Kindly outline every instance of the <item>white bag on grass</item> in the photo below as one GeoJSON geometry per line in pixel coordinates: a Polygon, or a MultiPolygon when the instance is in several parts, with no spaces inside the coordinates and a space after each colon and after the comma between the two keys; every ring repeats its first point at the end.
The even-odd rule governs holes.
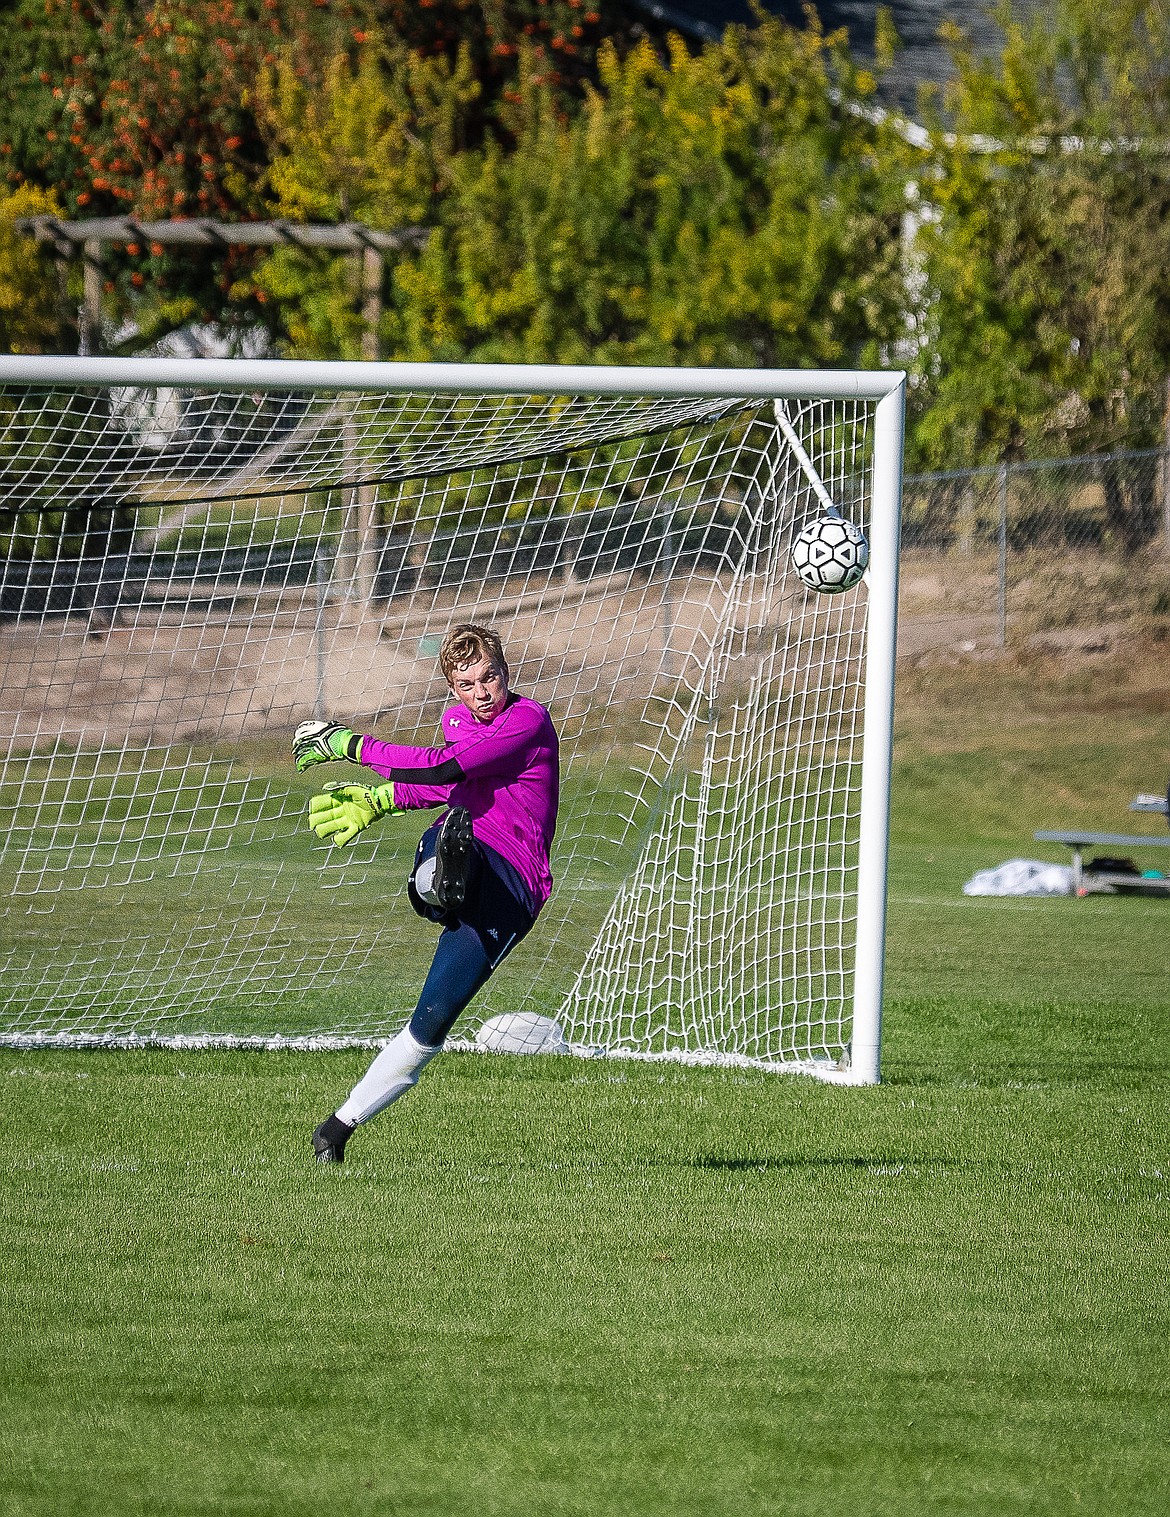
{"type": "Polygon", "coordinates": [[[1072,866],[1025,859],[1012,859],[994,868],[978,872],[963,887],[963,894],[973,896],[1040,896],[1069,895],[1072,891],[1072,866]]]}

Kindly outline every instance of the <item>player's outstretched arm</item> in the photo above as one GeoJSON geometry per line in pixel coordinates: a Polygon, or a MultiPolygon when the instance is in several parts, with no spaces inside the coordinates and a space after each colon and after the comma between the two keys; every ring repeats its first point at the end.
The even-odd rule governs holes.
{"type": "Polygon", "coordinates": [[[406,810],[394,804],[394,783],[374,787],[358,784],[337,784],[327,787],[325,792],[312,797],[309,804],[309,824],[320,840],[331,839],[335,846],[345,846],[373,822],[386,815],[406,815],[406,810]]]}
{"type": "Polygon", "coordinates": [[[297,726],[292,744],[296,771],[303,772],[314,764],[343,760],[361,763],[362,737],[336,721],[308,720],[297,726]]]}

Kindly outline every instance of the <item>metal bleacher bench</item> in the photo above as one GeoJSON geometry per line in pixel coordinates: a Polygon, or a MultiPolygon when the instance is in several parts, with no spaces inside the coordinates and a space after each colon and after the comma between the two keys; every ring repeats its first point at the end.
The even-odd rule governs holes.
{"type": "MultiPolygon", "coordinates": [[[[1037,841],[1062,843],[1072,849],[1072,893],[1079,896],[1091,893],[1132,893],[1170,896],[1170,877],[1114,872],[1104,869],[1085,870],[1084,854],[1087,849],[1170,849],[1170,836],[1133,835],[1092,832],[1084,830],[1040,830],[1033,834],[1037,841]]],[[[1167,814],[1170,797],[1141,794],[1131,804],[1129,810],[1167,814]]]]}

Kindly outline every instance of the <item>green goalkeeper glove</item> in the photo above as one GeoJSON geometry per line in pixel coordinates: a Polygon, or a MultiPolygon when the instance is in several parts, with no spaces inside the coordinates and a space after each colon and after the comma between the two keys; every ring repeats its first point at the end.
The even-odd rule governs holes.
{"type": "Polygon", "coordinates": [[[362,738],[347,727],[332,721],[311,720],[303,722],[296,728],[292,744],[296,771],[303,772],[314,764],[342,760],[360,763],[362,738]]]}
{"type": "Polygon", "coordinates": [[[335,846],[344,846],[377,819],[387,815],[404,815],[406,810],[395,805],[393,783],[389,783],[376,787],[359,784],[337,784],[329,786],[324,793],[312,796],[309,805],[309,825],[321,841],[331,838],[335,846]]]}

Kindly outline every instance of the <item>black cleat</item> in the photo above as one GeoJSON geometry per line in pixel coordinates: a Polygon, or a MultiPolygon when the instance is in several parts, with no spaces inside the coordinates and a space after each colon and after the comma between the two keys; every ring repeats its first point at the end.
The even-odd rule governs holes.
{"type": "Polygon", "coordinates": [[[435,856],[436,868],[431,889],[441,909],[448,912],[458,911],[465,902],[470,884],[474,855],[474,842],[470,812],[464,807],[455,807],[448,814],[441,826],[436,844],[435,856]]]}
{"type": "Polygon", "coordinates": [[[328,1117],[317,1127],[312,1136],[312,1142],[317,1163],[324,1165],[344,1163],[344,1147],[355,1129],[333,1114],[328,1117]]]}

